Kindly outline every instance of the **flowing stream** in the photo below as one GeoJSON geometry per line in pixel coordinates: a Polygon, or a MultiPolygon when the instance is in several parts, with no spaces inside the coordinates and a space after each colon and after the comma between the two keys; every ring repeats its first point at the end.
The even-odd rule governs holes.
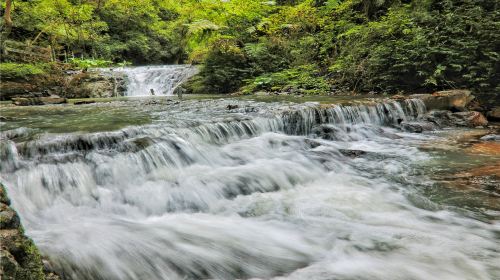
{"type": "Polygon", "coordinates": [[[439,188],[431,177],[437,156],[418,147],[440,139],[439,134],[418,134],[402,132],[397,125],[403,120],[411,120],[427,110],[420,100],[371,102],[367,104],[325,105],[314,103],[266,102],[238,99],[213,99],[174,101],[163,99],[153,99],[71,106],[46,106],[43,110],[35,108],[8,108],[3,110],[1,161],[0,174],[27,231],[62,276],[67,279],[368,279],[476,280],[500,278],[499,209],[494,207],[461,207],[438,199],[427,191],[439,188]]]}

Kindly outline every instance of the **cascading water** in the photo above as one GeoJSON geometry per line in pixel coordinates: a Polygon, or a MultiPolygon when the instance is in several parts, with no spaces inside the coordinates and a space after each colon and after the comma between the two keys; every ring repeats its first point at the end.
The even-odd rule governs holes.
{"type": "Polygon", "coordinates": [[[173,95],[175,88],[197,73],[197,68],[190,65],[163,65],[161,66],[151,66],[133,67],[117,68],[113,69],[114,72],[123,73],[126,78],[126,85],[127,87],[126,96],[152,96],[150,95],[166,96],[173,95]]]}
{"type": "MultiPolygon", "coordinates": [[[[429,160],[432,156],[415,147],[433,137],[402,132],[397,125],[425,112],[425,106],[418,100],[350,106],[321,106],[313,103],[291,104],[228,100],[195,101],[148,104],[131,101],[122,105],[142,109],[150,114],[152,123],[126,127],[115,131],[45,134],[28,129],[3,131],[1,176],[29,234],[64,278],[71,279],[232,279],[238,278],[315,279],[494,279],[500,275],[497,262],[500,256],[497,223],[486,223],[434,202],[418,192],[420,186],[432,183],[425,174],[418,172],[418,162],[429,160]],[[352,157],[349,151],[362,151],[361,156],[352,157]]],[[[109,108],[107,104],[96,104],[81,108],[109,108]]]]}

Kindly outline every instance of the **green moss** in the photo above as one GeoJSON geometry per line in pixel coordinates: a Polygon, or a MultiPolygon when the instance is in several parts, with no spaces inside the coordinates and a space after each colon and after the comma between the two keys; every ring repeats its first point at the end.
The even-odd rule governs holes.
{"type": "MultiPolygon", "coordinates": [[[[16,228],[11,228],[16,230],[14,241],[10,246],[5,246],[8,248],[10,247],[19,248],[8,253],[2,247],[2,252],[3,256],[12,255],[14,262],[8,262],[4,264],[10,266],[3,270],[4,263],[2,261],[2,269],[6,274],[2,275],[7,279],[24,280],[45,280],[45,275],[43,269],[42,259],[38,249],[32,240],[25,235],[23,226],[21,224],[16,228]],[[18,266],[14,263],[17,262],[18,266]]],[[[0,199],[2,203],[9,201],[5,187],[0,182],[0,199]]]]}
{"type": "Polygon", "coordinates": [[[12,79],[27,78],[31,76],[37,75],[41,75],[46,74],[49,67],[47,64],[33,64],[11,63],[0,63],[0,77],[3,81],[3,79],[12,79]]]}
{"type": "Polygon", "coordinates": [[[15,279],[21,280],[41,280],[45,279],[43,268],[42,260],[39,252],[37,248],[32,240],[26,237],[21,240],[20,248],[23,253],[20,259],[17,260],[21,268],[16,273],[15,279]]]}

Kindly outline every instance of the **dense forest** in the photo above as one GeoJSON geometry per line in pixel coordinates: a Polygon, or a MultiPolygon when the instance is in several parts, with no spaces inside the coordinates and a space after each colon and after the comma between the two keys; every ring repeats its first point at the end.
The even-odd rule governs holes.
{"type": "Polygon", "coordinates": [[[44,46],[51,45],[57,52],[59,59],[80,66],[91,65],[104,66],[111,63],[132,63],[136,65],[176,63],[192,63],[201,65],[201,71],[187,86],[192,93],[217,93],[270,91],[315,94],[351,92],[415,92],[451,88],[468,88],[480,92],[498,92],[500,60],[500,19],[499,2],[495,0],[283,0],[276,1],[240,0],[2,0],[2,38],[44,46]]]}

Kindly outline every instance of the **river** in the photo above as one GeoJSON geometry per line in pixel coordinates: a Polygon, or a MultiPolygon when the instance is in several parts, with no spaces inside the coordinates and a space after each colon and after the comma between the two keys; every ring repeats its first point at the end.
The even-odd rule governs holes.
{"type": "MultiPolygon", "coordinates": [[[[64,278],[71,279],[420,279],[500,279],[499,199],[485,190],[458,190],[437,179],[439,174],[454,174],[461,170],[500,162],[500,156],[475,154],[440,146],[454,146],[449,134],[471,132],[466,129],[447,129],[418,134],[402,131],[397,124],[403,120],[411,120],[427,110],[421,101],[355,100],[346,105],[329,105],[324,102],[303,102],[246,98],[204,98],[179,101],[165,98],[146,98],[81,105],[55,105],[39,107],[2,106],[1,177],[21,217],[27,233],[64,278]]],[[[340,103],[332,98],[329,103],[340,103]]]]}

